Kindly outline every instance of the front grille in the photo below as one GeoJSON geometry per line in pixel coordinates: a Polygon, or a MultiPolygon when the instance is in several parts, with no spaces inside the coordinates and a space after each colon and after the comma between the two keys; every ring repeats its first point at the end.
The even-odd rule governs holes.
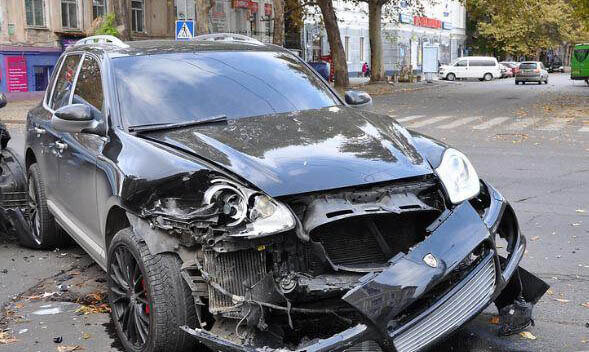
{"type": "MultiPolygon", "coordinates": [[[[211,251],[205,251],[204,270],[211,276],[211,280],[217,283],[225,290],[232,294],[240,296],[247,296],[247,292],[251,287],[265,276],[266,272],[266,258],[265,253],[251,249],[228,253],[218,253],[211,251]]],[[[236,318],[241,318],[242,314],[240,309],[235,309],[235,304],[230,297],[226,296],[209,285],[209,309],[212,314],[221,314],[227,317],[236,318]]]]}
{"type": "Polygon", "coordinates": [[[364,341],[349,348],[344,351],[347,352],[382,352],[382,350],[378,344],[374,341],[364,341]]]}
{"type": "Polygon", "coordinates": [[[409,328],[399,334],[394,340],[395,347],[400,352],[410,352],[419,350],[444,334],[453,330],[460,326],[474,314],[484,307],[490,300],[495,288],[495,267],[492,254],[485,259],[478,272],[469,278],[469,280],[464,286],[452,291],[442,298],[439,304],[431,313],[422,315],[407,324],[409,328]]]}

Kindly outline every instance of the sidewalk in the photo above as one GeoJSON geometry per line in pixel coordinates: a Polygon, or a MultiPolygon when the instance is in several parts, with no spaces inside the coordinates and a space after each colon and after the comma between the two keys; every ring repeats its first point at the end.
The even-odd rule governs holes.
{"type": "Polygon", "coordinates": [[[448,82],[439,80],[436,76],[431,83],[424,81],[412,83],[390,83],[388,82],[370,83],[369,78],[361,77],[350,78],[350,88],[365,91],[372,96],[386,95],[395,93],[427,89],[434,88],[446,85],[451,85],[448,82]]]}
{"type": "Polygon", "coordinates": [[[44,92],[11,93],[6,93],[8,103],[4,108],[0,109],[0,123],[4,123],[9,125],[14,124],[24,124],[28,111],[41,102],[43,98],[44,92]]]}

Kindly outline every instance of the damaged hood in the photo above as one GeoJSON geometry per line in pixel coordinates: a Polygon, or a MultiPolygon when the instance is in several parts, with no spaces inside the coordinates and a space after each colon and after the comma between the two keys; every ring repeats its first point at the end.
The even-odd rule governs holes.
{"type": "Polygon", "coordinates": [[[189,153],[197,155],[240,176],[273,197],[374,183],[429,174],[433,172],[427,161],[417,150],[408,131],[389,117],[342,106],[283,114],[269,115],[231,120],[226,123],[216,123],[166,131],[151,132],[145,136],[152,140],[170,145],[189,153]]]}

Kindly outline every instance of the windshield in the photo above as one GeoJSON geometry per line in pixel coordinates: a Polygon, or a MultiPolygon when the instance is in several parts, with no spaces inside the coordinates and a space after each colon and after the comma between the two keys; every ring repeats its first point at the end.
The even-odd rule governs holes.
{"type": "Polygon", "coordinates": [[[224,115],[231,119],[328,107],[341,104],[338,100],[318,77],[294,56],[283,52],[234,52],[213,52],[179,53],[115,58],[113,62],[121,111],[130,126],[135,126],[158,123],[172,123],[198,120],[213,116],[224,115]]]}

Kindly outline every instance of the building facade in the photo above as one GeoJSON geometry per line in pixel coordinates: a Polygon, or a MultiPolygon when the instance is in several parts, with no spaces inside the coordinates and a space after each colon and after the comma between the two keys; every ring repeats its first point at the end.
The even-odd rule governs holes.
{"type": "MultiPolygon", "coordinates": [[[[180,19],[196,19],[195,0],[0,0],[0,92],[25,92],[45,90],[50,76],[61,53],[76,41],[93,33],[100,18],[107,14],[116,12],[116,16],[126,19],[118,30],[126,32],[131,40],[159,38],[174,38],[175,20],[180,19]]],[[[254,37],[265,42],[271,42],[273,33],[272,13],[272,0],[216,0],[206,20],[211,32],[226,32],[239,33],[254,37]]]]}
{"type": "MultiPolygon", "coordinates": [[[[383,47],[383,58],[386,74],[390,75],[409,65],[413,71],[421,72],[423,47],[427,45],[434,45],[439,47],[439,60],[441,64],[446,64],[459,57],[464,55],[466,36],[466,9],[456,0],[442,0],[433,5],[428,2],[424,2],[425,8],[423,13],[419,16],[402,1],[399,9],[390,12],[392,18],[384,18],[382,35],[383,47]]],[[[364,62],[370,63],[370,50],[368,26],[368,9],[366,4],[353,5],[346,1],[335,0],[334,4],[338,18],[341,37],[348,64],[348,70],[351,76],[359,75],[364,62]]],[[[305,57],[310,60],[328,59],[330,52],[329,45],[326,34],[317,21],[310,20],[305,23],[305,57]]]]}

